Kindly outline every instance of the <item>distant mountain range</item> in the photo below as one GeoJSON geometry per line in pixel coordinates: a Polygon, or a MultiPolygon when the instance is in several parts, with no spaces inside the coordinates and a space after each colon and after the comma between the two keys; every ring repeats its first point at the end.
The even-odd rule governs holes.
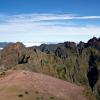
{"type": "MultiPolygon", "coordinates": [[[[41,46],[39,45],[44,44],[44,42],[23,42],[23,43],[26,47],[37,46],[41,46]]],[[[13,42],[0,42],[0,49],[2,49],[9,44],[15,43],[13,42]]],[[[47,42],[49,43],[45,42],[45,44],[56,44],[53,42],[47,42]]]]}
{"type": "MultiPolygon", "coordinates": [[[[38,46],[42,44],[41,42],[25,42],[23,43],[26,47],[37,46],[38,46]]],[[[12,44],[14,42],[0,42],[0,49],[2,49],[8,45],[8,44],[12,44]]]]}
{"type": "Polygon", "coordinates": [[[11,42],[0,42],[0,49],[2,49],[8,45],[9,44],[11,44],[11,42]]]}

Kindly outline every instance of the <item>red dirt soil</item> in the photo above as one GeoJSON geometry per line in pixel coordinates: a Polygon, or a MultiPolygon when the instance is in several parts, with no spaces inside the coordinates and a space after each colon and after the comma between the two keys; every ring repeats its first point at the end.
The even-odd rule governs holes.
{"type": "Polygon", "coordinates": [[[5,92],[6,87],[14,86],[18,86],[20,88],[24,89],[28,89],[37,91],[55,96],[59,98],[63,98],[65,100],[88,100],[84,97],[83,92],[84,88],[80,86],[75,85],[71,83],[58,79],[45,75],[38,73],[27,71],[22,70],[18,70],[16,71],[8,71],[9,74],[4,76],[0,78],[0,100],[8,100],[6,99],[6,95],[8,96],[10,93],[5,92]],[[2,87],[5,87],[4,91],[3,89],[2,91],[2,87]]]}

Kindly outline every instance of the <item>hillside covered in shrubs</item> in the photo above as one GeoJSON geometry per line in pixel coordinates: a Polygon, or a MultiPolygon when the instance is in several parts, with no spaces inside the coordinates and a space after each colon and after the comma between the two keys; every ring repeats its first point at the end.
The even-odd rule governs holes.
{"type": "Polygon", "coordinates": [[[94,91],[94,94],[98,100],[100,99],[100,38],[93,37],[93,38],[88,41],[87,43],[81,42],[78,44],[77,44],[73,42],[67,42],[56,44],[43,44],[39,46],[35,46],[26,48],[23,44],[19,42],[15,43],[8,44],[4,49],[0,51],[0,71],[3,71],[11,69],[15,70],[22,69],[40,73],[44,73],[44,74],[52,76],[69,82],[74,83],[78,85],[83,85],[91,88],[91,91],[94,91]]]}

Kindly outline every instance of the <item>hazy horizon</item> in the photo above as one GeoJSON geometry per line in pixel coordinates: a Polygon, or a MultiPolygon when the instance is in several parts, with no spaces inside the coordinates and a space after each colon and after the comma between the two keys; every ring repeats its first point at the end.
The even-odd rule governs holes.
{"type": "MultiPolygon", "coordinates": [[[[91,38],[86,41],[81,41],[77,42],[73,41],[66,41],[68,40],[64,41],[54,42],[43,42],[45,41],[39,42],[32,41],[30,42],[24,42],[20,41],[12,42],[14,41],[10,42],[12,41],[4,42],[6,41],[2,42],[0,40],[0,43],[14,43],[19,42],[23,43],[26,47],[36,46],[40,46],[42,44],[55,44],[67,42],[76,42],[74,43],[79,44],[79,42],[83,42],[86,43],[91,39],[95,37],[93,37],[91,38]]],[[[96,38],[100,38],[100,37],[96,37],[96,38]]],[[[2,48],[0,48],[0,49],[4,49],[2,48]]]]}

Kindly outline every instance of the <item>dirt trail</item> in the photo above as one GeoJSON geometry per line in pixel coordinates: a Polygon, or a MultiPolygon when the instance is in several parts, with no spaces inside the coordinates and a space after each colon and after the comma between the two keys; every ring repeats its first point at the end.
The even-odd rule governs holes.
{"type": "MultiPolygon", "coordinates": [[[[15,91],[18,91],[18,89],[22,89],[30,91],[39,91],[40,93],[49,94],[65,100],[88,100],[83,96],[83,92],[84,88],[80,86],[75,85],[65,81],[58,79],[45,75],[38,73],[26,71],[20,70],[16,70],[18,71],[10,71],[8,75],[4,77],[1,77],[0,80],[0,100],[11,100],[9,99],[8,98],[8,97],[13,98],[16,93],[15,91]],[[16,87],[18,88],[15,88],[16,87]]],[[[11,99],[14,100],[19,100],[17,99],[11,99]]]]}

